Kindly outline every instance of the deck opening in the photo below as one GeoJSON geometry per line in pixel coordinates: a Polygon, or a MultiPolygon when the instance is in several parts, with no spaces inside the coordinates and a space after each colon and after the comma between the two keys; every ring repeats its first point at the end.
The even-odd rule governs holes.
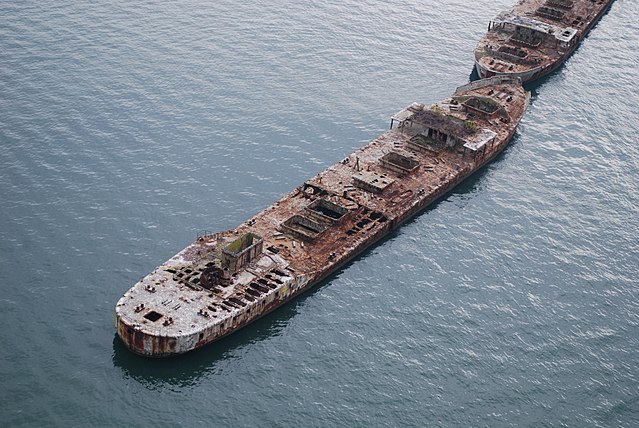
{"type": "Polygon", "coordinates": [[[332,222],[340,219],[349,211],[343,207],[333,203],[323,198],[321,198],[316,200],[307,207],[307,211],[313,216],[319,216],[319,220],[326,220],[332,222]]]}
{"type": "Polygon", "coordinates": [[[519,44],[525,46],[536,48],[540,46],[545,38],[545,34],[535,29],[530,28],[526,27],[518,26],[515,31],[512,35],[509,40],[513,43],[519,44]]]}
{"type": "Polygon", "coordinates": [[[255,297],[260,297],[260,293],[257,291],[253,289],[250,288],[246,290],[246,294],[255,297]]]}
{"type": "MultiPolygon", "coordinates": [[[[219,286],[225,287],[230,285],[231,279],[231,275],[229,270],[214,265],[204,269],[199,278],[197,283],[204,288],[215,291],[214,287],[219,286]]],[[[196,282],[194,278],[193,282],[196,282]]]]}
{"type": "Polygon", "coordinates": [[[263,278],[261,278],[256,281],[259,283],[266,286],[271,289],[275,289],[277,287],[269,281],[263,278]]]}
{"type": "Polygon", "coordinates": [[[240,309],[242,306],[237,303],[236,302],[229,299],[222,301],[223,304],[233,308],[240,309]]]}
{"type": "Polygon", "coordinates": [[[273,246],[269,246],[268,248],[267,246],[267,250],[275,254],[279,253],[280,252],[280,248],[279,250],[278,248],[273,246]]]}
{"type": "Polygon", "coordinates": [[[572,9],[575,3],[571,0],[546,0],[546,5],[550,6],[559,7],[565,9],[572,9]]]}
{"type": "Polygon", "coordinates": [[[560,21],[564,18],[565,14],[563,11],[546,6],[541,6],[535,11],[536,15],[544,17],[556,21],[560,21]]]}
{"type": "Polygon", "coordinates": [[[151,311],[143,316],[145,318],[153,322],[155,322],[162,318],[164,316],[163,315],[155,311],[151,311]]]}
{"type": "Polygon", "coordinates": [[[282,285],[283,283],[282,281],[276,278],[271,278],[273,282],[278,283],[276,284],[282,285]]]}
{"type": "MultiPolygon", "coordinates": [[[[524,59],[528,56],[528,52],[516,46],[503,45],[499,47],[498,51],[501,57],[508,60],[511,60],[511,62],[516,62],[520,60],[524,59]]],[[[476,96],[472,98],[477,98],[476,96]]]]}
{"type": "Polygon", "coordinates": [[[280,228],[287,233],[302,240],[312,241],[313,240],[326,230],[327,226],[307,217],[297,214],[280,224],[280,228]]]}
{"type": "Polygon", "coordinates": [[[378,212],[372,212],[369,217],[371,220],[376,221],[380,220],[383,216],[384,215],[378,212]]]}
{"type": "Polygon", "coordinates": [[[268,288],[264,287],[264,286],[254,282],[253,282],[249,284],[250,287],[264,294],[269,292],[268,288]]]}
{"type": "Polygon", "coordinates": [[[356,224],[358,228],[363,228],[370,223],[371,223],[371,220],[364,218],[366,219],[363,219],[356,224]]]}
{"type": "MultiPolygon", "coordinates": [[[[498,103],[492,99],[487,97],[471,97],[465,100],[464,100],[462,104],[465,110],[481,117],[486,118],[490,118],[495,117],[498,113],[503,111],[503,107],[498,103]]],[[[524,51],[515,47],[503,46],[499,49],[506,49],[511,53],[519,51],[523,52],[523,55],[527,55],[524,51]]],[[[466,126],[473,126],[469,124],[466,126]]]]}
{"type": "Polygon", "coordinates": [[[230,297],[228,300],[231,302],[232,302],[243,307],[246,306],[246,303],[242,301],[241,300],[234,297],[230,297]]]}

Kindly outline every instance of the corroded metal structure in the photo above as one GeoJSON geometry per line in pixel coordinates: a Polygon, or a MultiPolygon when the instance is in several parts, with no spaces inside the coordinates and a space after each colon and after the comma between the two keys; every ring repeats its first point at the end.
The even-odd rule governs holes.
{"type": "Polygon", "coordinates": [[[392,117],[390,130],[300,186],[234,230],[204,235],[135,284],[118,302],[116,308],[116,332],[131,351],[148,357],[164,357],[184,353],[215,341],[243,327],[315,285],[398,226],[452,189],[504,149],[523,115],[529,98],[518,78],[500,76],[475,82],[458,88],[454,95],[430,107],[415,103],[392,117]]]}
{"type": "Polygon", "coordinates": [[[499,75],[508,75],[520,78],[524,84],[538,79],[554,71],[571,55],[590,30],[609,8],[614,0],[522,0],[514,8],[495,17],[489,24],[488,31],[478,44],[475,51],[475,65],[480,78],[484,78],[499,75]]]}

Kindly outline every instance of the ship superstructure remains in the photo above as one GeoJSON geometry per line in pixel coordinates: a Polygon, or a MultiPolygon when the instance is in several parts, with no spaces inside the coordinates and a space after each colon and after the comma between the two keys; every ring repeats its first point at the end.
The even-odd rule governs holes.
{"type": "Polygon", "coordinates": [[[449,191],[504,149],[523,115],[529,98],[518,78],[501,76],[475,82],[458,88],[454,95],[430,107],[415,103],[392,117],[390,130],[305,183],[233,230],[201,236],[193,243],[138,282],[116,304],[117,332],[129,349],[144,356],[164,357],[183,353],[215,341],[245,326],[316,284],[395,228],[449,191]]]}
{"type": "Polygon", "coordinates": [[[609,8],[613,0],[522,0],[512,9],[497,16],[489,23],[488,31],[478,44],[475,53],[476,70],[481,78],[497,75],[508,75],[521,78],[524,84],[538,79],[550,73],[560,66],[577,47],[593,26],[609,8]]]}

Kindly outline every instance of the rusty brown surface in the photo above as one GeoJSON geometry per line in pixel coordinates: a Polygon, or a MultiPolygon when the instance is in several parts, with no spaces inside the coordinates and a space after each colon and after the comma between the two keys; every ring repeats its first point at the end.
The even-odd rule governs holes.
{"type": "Polygon", "coordinates": [[[496,78],[477,82],[459,88],[454,95],[430,107],[417,104],[408,107],[395,116],[394,127],[341,161],[306,182],[233,230],[203,236],[134,285],[120,300],[116,307],[117,332],[131,351],[146,356],[170,356],[206,345],[250,323],[306,290],[447,192],[491,159],[507,145],[524,113],[529,98],[518,79],[496,78]],[[223,250],[247,234],[260,238],[261,253],[237,271],[230,271],[221,264],[223,250]],[[491,106],[491,114],[477,114],[476,109],[465,109],[463,102],[473,98],[472,105],[491,106]],[[455,138],[447,139],[444,131],[454,133],[455,138]],[[381,179],[385,184],[372,183],[381,179]]]}
{"type": "Polygon", "coordinates": [[[523,0],[510,10],[495,17],[489,26],[489,30],[477,45],[475,52],[476,67],[481,78],[504,74],[518,76],[525,83],[535,80],[555,70],[576,48],[593,26],[611,5],[614,0],[573,0],[569,1],[551,0],[523,0]],[[504,20],[535,22],[550,29],[550,33],[544,36],[534,32],[541,37],[541,44],[535,46],[537,39],[532,40],[525,37],[515,37],[511,25],[504,28],[492,27],[495,22],[504,20]],[[569,33],[574,32],[574,39],[565,44],[559,40],[564,32],[569,33]]]}

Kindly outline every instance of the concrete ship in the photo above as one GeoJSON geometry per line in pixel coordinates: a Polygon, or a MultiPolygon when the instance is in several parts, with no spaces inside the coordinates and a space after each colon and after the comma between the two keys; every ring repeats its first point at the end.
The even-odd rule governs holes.
{"type": "Polygon", "coordinates": [[[116,326],[118,335],[132,352],[149,357],[167,357],[187,352],[213,342],[240,329],[312,287],[420,211],[444,195],[492,159],[506,147],[526,109],[529,99],[518,78],[498,76],[462,86],[450,97],[429,107],[415,103],[391,117],[390,129],[363,147],[306,182],[233,230],[204,235],[143,278],[124,294],[116,305],[116,326]]]}
{"type": "Polygon", "coordinates": [[[614,0],[522,0],[513,9],[500,14],[490,21],[486,35],[479,42],[475,51],[475,66],[480,78],[484,78],[499,75],[507,75],[520,78],[524,84],[534,81],[556,70],[575,50],[596,23],[610,7],[614,0]]]}

